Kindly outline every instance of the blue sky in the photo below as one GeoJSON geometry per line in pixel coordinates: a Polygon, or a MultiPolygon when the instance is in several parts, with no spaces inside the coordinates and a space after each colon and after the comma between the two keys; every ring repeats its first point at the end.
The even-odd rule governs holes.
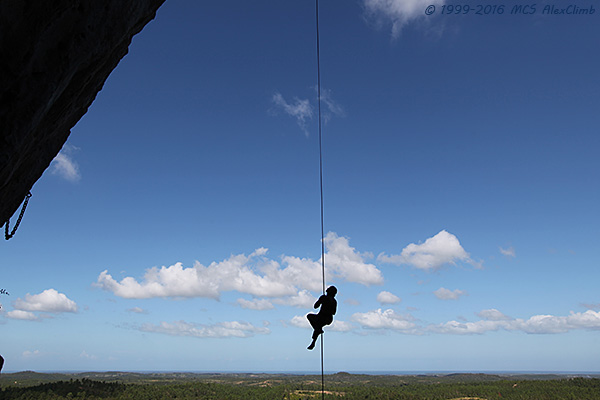
{"type": "MultiPolygon", "coordinates": [[[[443,1],[325,0],[320,9],[326,257],[327,283],[338,286],[338,315],[325,334],[325,369],[329,371],[600,371],[599,172],[600,32],[599,15],[542,15],[543,2],[532,15],[510,15],[511,1],[503,15],[439,15],[443,1]],[[438,13],[426,17],[423,10],[432,2],[438,13]]],[[[52,165],[32,189],[33,196],[17,236],[1,245],[0,260],[3,269],[0,323],[5,370],[319,371],[319,351],[307,352],[311,332],[304,318],[321,291],[318,153],[314,3],[295,1],[167,1],[132,45],[52,165]]]]}

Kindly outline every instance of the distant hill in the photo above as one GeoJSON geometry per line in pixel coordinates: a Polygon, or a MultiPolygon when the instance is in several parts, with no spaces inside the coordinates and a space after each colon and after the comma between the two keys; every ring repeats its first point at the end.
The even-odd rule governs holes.
{"type": "MultiPolygon", "coordinates": [[[[159,383],[208,382],[229,383],[233,382],[255,384],[271,379],[289,382],[305,382],[320,381],[320,375],[252,373],[203,373],[181,372],[132,372],[116,371],[94,372],[60,373],[42,373],[31,371],[13,372],[0,375],[0,386],[33,386],[43,383],[84,379],[108,382],[139,383],[159,383]]],[[[393,374],[385,375],[357,374],[344,372],[326,375],[326,379],[329,384],[351,385],[370,384],[389,386],[395,386],[416,383],[428,384],[439,383],[459,383],[491,382],[505,380],[549,380],[564,379],[579,376],[594,378],[600,378],[600,374],[593,375],[579,374],[497,374],[475,373],[425,374],[413,375],[393,374]]]]}

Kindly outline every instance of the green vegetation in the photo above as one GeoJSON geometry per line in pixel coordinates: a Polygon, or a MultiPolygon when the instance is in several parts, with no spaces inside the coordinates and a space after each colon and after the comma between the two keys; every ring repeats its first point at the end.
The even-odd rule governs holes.
{"type": "MultiPolygon", "coordinates": [[[[154,399],[259,400],[288,400],[321,399],[320,376],[273,374],[219,374],[157,373],[145,374],[116,372],[73,374],[42,374],[31,372],[23,372],[14,374],[4,374],[0,379],[0,399],[5,400],[106,399],[150,400],[154,399]]],[[[336,399],[353,400],[357,399],[466,400],[517,399],[521,400],[570,399],[600,400],[600,378],[592,378],[531,375],[508,376],[477,374],[423,375],[416,376],[392,375],[363,375],[339,373],[326,376],[326,399],[336,399]]]]}

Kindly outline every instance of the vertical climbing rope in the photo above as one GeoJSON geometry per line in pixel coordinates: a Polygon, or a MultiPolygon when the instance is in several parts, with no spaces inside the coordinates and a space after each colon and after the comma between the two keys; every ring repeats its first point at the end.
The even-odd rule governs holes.
{"type": "MultiPolygon", "coordinates": [[[[318,128],[319,150],[319,165],[320,187],[320,205],[321,239],[321,253],[322,275],[322,289],[324,295],[326,283],[325,280],[325,256],[324,233],[324,207],[323,184],[323,168],[322,145],[321,100],[321,85],[320,62],[319,12],[319,1],[316,0],[316,41],[317,63],[317,88],[318,110],[318,128]]],[[[321,333],[321,373],[322,399],[324,399],[324,333],[321,333]]]]}

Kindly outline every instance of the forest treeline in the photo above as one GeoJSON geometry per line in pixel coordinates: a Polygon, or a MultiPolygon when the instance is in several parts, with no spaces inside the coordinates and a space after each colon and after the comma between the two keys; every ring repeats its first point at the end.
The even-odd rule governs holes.
{"type": "MultiPolygon", "coordinates": [[[[239,380],[226,382],[144,383],[129,383],[100,381],[84,378],[40,384],[28,387],[4,386],[0,391],[0,399],[7,400],[105,399],[126,400],[180,399],[209,400],[286,400],[317,399],[321,397],[320,384],[313,381],[305,381],[281,379],[275,382],[267,381],[262,382],[239,380]]],[[[364,382],[360,384],[335,384],[327,386],[325,398],[350,400],[361,399],[377,400],[381,399],[444,400],[469,398],[473,400],[512,399],[526,400],[573,399],[600,400],[600,378],[571,378],[550,380],[506,380],[428,383],[404,383],[400,380],[383,383],[376,380],[364,382]]]]}

